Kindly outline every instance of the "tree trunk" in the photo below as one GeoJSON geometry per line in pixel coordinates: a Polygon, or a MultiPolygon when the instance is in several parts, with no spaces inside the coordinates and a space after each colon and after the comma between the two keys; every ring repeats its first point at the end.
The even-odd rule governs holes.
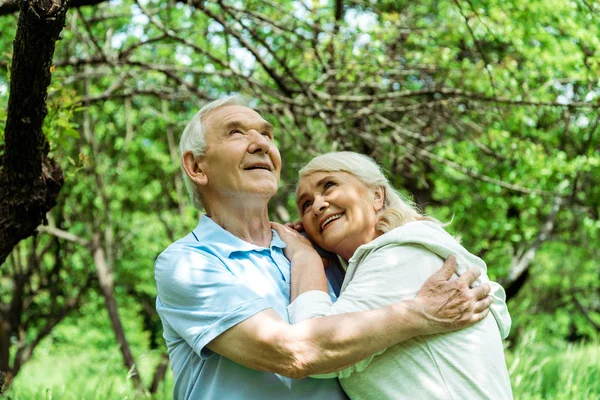
{"type": "Polygon", "coordinates": [[[129,374],[132,378],[137,389],[144,389],[132,354],[119,316],[117,303],[114,294],[114,280],[112,271],[107,263],[105,253],[100,241],[100,236],[96,233],[93,243],[93,255],[99,281],[101,290],[117,342],[120,350],[122,354],[125,366],[130,370],[129,374]]]}
{"type": "Polygon", "coordinates": [[[165,352],[161,355],[161,359],[155,371],[150,389],[150,393],[153,394],[157,392],[159,384],[164,380],[167,371],[169,360],[168,356],[165,352]]]}
{"type": "Polygon", "coordinates": [[[4,263],[5,259],[18,242],[34,234],[35,230],[45,219],[45,214],[56,204],[56,200],[63,183],[62,170],[55,161],[47,157],[49,147],[42,130],[43,121],[47,113],[46,103],[47,89],[51,80],[50,70],[56,42],[63,28],[69,0],[31,0],[22,2],[14,44],[14,51],[11,69],[10,92],[5,133],[5,150],[0,164],[0,265],[4,263]]]}

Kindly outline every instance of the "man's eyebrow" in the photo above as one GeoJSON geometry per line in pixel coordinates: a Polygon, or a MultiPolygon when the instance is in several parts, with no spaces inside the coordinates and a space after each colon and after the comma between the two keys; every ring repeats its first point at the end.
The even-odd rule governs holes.
{"type": "Polygon", "coordinates": [[[267,121],[265,121],[263,125],[263,129],[264,131],[273,132],[274,128],[274,126],[270,123],[267,121]]]}
{"type": "Polygon", "coordinates": [[[225,123],[224,126],[225,129],[228,130],[232,128],[239,127],[245,125],[239,120],[230,120],[225,123]]]}
{"type": "MultiPolygon", "coordinates": [[[[246,128],[246,123],[240,120],[231,120],[227,122],[224,125],[225,130],[229,130],[233,128],[241,127],[246,128]]],[[[265,123],[261,123],[260,130],[263,131],[273,132],[274,128],[272,124],[266,121],[263,122],[265,123]]]]}

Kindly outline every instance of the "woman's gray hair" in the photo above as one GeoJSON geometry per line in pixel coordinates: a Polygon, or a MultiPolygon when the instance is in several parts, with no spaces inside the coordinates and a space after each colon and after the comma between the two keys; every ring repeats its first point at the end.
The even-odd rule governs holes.
{"type": "Polygon", "coordinates": [[[426,220],[441,224],[437,219],[423,215],[419,210],[415,203],[405,197],[392,187],[379,165],[370,157],[354,152],[344,151],[327,153],[314,158],[305,165],[299,172],[299,179],[317,172],[345,172],[351,174],[372,190],[382,188],[384,193],[384,204],[377,221],[375,229],[378,234],[383,234],[407,223],[420,220],[426,220]]]}
{"type": "Polygon", "coordinates": [[[189,151],[197,158],[205,154],[206,148],[206,136],[204,121],[210,113],[222,107],[232,105],[239,105],[248,107],[249,101],[245,98],[239,95],[225,97],[212,101],[201,108],[193,117],[187,125],[184,130],[181,137],[179,146],[181,167],[184,183],[195,208],[201,211],[204,207],[202,197],[195,184],[189,177],[183,168],[183,154],[189,151]]]}

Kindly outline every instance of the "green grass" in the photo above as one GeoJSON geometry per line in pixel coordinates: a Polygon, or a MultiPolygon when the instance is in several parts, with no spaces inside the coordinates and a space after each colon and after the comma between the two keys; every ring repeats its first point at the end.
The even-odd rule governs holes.
{"type": "MultiPolygon", "coordinates": [[[[136,391],[127,370],[123,367],[117,347],[100,351],[94,349],[90,351],[63,353],[54,356],[48,353],[36,355],[35,359],[28,363],[19,374],[6,395],[6,399],[19,400],[69,400],[146,399],[151,398],[144,393],[136,391]]],[[[154,369],[159,360],[159,354],[150,352],[139,356],[137,360],[141,376],[147,387],[151,381],[154,369]]],[[[172,390],[173,384],[172,375],[169,369],[165,382],[160,386],[157,394],[152,399],[160,400],[172,398],[172,390]]]]}
{"type": "MultiPolygon", "coordinates": [[[[122,365],[120,355],[116,347],[105,349],[78,349],[61,345],[62,350],[53,355],[49,347],[41,348],[18,376],[5,398],[15,400],[68,400],[149,399],[142,393],[136,393],[125,369],[122,365]]],[[[569,344],[559,341],[551,343],[538,337],[534,330],[522,336],[518,345],[506,352],[507,360],[515,399],[522,400],[552,399],[557,400],[571,400],[600,399],[600,343],[591,343],[569,344]]],[[[138,356],[140,373],[144,382],[148,383],[158,361],[158,354],[150,352],[138,356]]],[[[159,389],[159,393],[151,398],[157,400],[170,399],[173,385],[171,372],[169,370],[166,381],[159,389]]]]}
{"type": "Polygon", "coordinates": [[[524,335],[521,341],[514,350],[506,352],[507,360],[515,399],[524,400],[542,399],[565,400],[600,399],[600,343],[589,343],[567,344],[561,341],[551,344],[537,339],[536,332],[532,331],[524,335]]]}

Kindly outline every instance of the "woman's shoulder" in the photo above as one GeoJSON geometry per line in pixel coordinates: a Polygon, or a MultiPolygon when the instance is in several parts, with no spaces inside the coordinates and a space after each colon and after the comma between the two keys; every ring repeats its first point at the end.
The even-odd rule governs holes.
{"type": "Polygon", "coordinates": [[[442,227],[435,223],[430,221],[414,221],[403,225],[394,229],[359,247],[349,262],[357,261],[376,251],[386,250],[401,251],[398,247],[412,246],[416,245],[424,250],[420,245],[425,245],[429,242],[439,240],[448,234],[442,227]]]}
{"type": "Polygon", "coordinates": [[[396,228],[382,235],[365,245],[368,248],[377,248],[391,244],[413,243],[417,243],[424,241],[439,239],[446,236],[450,236],[439,224],[429,221],[413,221],[396,228]]]}

